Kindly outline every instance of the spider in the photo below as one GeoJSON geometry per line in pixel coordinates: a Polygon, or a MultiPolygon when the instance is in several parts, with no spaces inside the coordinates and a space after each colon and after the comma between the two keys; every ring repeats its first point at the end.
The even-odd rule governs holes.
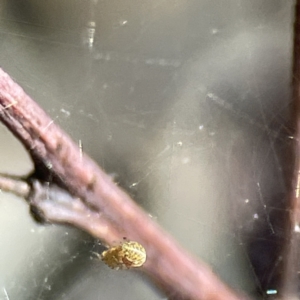
{"type": "Polygon", "coordinates": [[[112,247],[105,251],[101,254],[101,258],[110,268],[115,269],[125,269],[141,267],[145,263],[146,259],[146,252],[143,246],[137,242],[133,241],[125,241],[118,246],[112,247]]]}

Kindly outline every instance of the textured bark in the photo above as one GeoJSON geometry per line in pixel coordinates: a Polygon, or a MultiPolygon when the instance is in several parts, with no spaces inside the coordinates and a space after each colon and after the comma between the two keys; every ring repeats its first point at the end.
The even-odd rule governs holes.
{"type": "Polygon", "coordinates": [[[34,175],[35,179],[31,178],[31,191],[28,197],[35,215],[49,222],[70,224],[82,229],[109,244],[124,237],[138,242],[144,246],[147,252],[147,260],[142,269],[163,286],[174,299],[233,300],[243,299],[245,297],[236,294],[220,281],[207,265],[199,261],[188,253],[168,234],[163,230],[122,190],[89,157],[82,152],[66,133],[62,131],[44,111],[4,72],[0,69],[0,119],[24,145],[32,157],[36,171],[34,175]],[[47,179],[51,182],[46,184],[47,179]]]}

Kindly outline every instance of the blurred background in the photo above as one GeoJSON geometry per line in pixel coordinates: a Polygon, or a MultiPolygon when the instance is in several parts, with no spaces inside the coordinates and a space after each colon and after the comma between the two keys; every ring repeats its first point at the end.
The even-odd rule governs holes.
{"type": "MultiPolygon", "coordinates": [[[[130,0],[0,0],[0,66],[15,79],[36,102],[94,159],[162,226],[190,251],[209,264],[222,279],[231,286],[258,299],[265,299],[276,296],[282,265],[281,249],[286,241],[285,231],[287,212],[286,199],[285,152],[291,138],[288,131],[291,77],[293,8],[294,0],[193,0],[189,1],[169,0],[136,1],[130,0]]],[[[28,300],[65,299],[167,299],[140,273],[111,270],[95,257],[92,252],[103,251],[102,244],[83,233],[68,227],[36,224],[31,218],[25,201],[3,191],[0,195],[0,299],[24,299],[28,300]]],[[[0,172],[16,175],[27,175],[33,168],[26,152],[2,125],[0,131],[0,172]]]]}

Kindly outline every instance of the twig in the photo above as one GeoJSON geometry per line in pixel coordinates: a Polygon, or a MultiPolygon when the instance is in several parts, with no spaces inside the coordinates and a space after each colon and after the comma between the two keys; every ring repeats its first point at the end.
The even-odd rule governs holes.
{"type": "Polygon", "coordinates": [[[130,198],[126,193],[122,190],[86,155],[81,153],[77,145],[53,121],[7,74],[0,70],[0,118],[13,133],[23,144],[29,152],[35,165],[36,172],[35,177],[40,181],[34,181],[33,188],[30,198],[35,210],[41,213],[49,222],[68,223],[83,229],[98,238],[110,244],[117,239],[121,240],[123,236],[141,243],[147,251],[147,260],[143,269],[175,295],[174,299],[236,300],[245,298],[237,295],[218,279],[208,266],[192,257],[165,232],[139,207],[130,198]],[[50,185],[46,186],[42,182],[48,178],[52,178],[50,185]],[[70,193],[72,195],[68,195],[52,183],[56,184],[70,193]],[[58,200],[60,193],[65,193],[60,202],[58,200]]]}
{"type": "Polygon", "coordinates": [[[24,181],[14,177],[6,175],[0,175],[0,190],[8,192],[12,192],[19,197],[28,198],[29,195],[31,190],[30,186],[24,181]]]}
{"type": "Polygon", "coordinates": [[[295,7],[294,36],[293,69],[293,100],[291,110],[292,111],[291,126],[293,138],[291,148],[291,153],[287,154],[290,159],[290,165],[291,167],[286,177],[290,179],[288,185],[290,193],[289,194],[290,218],[288,221],[287,235],[284,255],[285,267],[282,285],[282,299],[290,299],[299,295],[299,271],[300,265],[299,261],[300,253],[300,166],[299,162],[300,146],[300,66],[300,1],[297,0],[295,7]]]}

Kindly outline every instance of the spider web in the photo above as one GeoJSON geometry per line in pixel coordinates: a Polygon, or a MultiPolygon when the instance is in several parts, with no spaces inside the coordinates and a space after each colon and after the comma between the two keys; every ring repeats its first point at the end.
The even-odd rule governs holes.
{"type": "MultiPolygon", "coordinates": [[[[258,298],[277,293],[281,263],[280,248],[286,241],[284,235],[284,221],[287,217],[285,180],[284,175],[285,151],[291,137],[287,128],[290,93],[292,1],[280,0],[259,1],[233,0],[228,1],[210,0],[184,2],[176,0],[139,1],[135,0],[89,1],[54,0],[45,2],[34,0],[24,2],[0,0],[1,66],[51,115],[54,121],[67,131],[83,150],[92,157],[167,230],[190,251],[207,262],[222,279],[233,287],[258,298]]],[[[93,257],[93,252],[102,252],[103,246],[86,235],[70,228],[57,226],[38,226],[30,218],[23,203],[10,195],[1,193],[1,252],[0,295],[5,299],[165,299],[147,279],[132,272],[118,272],[110,270],[93,257]]],[[[1,126],[0,171],[13,174],[24,174],[30,171],[30,162],[24,151],[1,126]]]]}

